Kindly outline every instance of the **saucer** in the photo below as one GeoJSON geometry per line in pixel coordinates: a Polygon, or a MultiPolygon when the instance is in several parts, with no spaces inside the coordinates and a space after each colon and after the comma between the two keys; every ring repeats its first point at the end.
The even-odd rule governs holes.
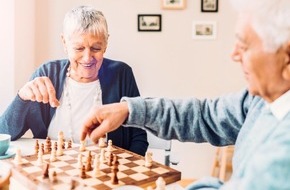
{"type": "Polygon", "coordinates": [[[10,146],[7,151],[4,155],[0,156],[0,160],[9,158],[15,155],[16,151],[15,147],[11,145],[10,146]]]}

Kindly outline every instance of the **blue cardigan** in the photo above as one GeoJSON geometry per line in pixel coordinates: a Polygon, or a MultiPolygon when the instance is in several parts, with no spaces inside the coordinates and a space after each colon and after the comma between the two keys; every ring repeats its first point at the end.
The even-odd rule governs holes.
{"type": "MultiPolygon", "coordinates": [[[[26,131],[30,128],[35,138],[46,138],[48,132],[48,128],[56,109],[47,104],[29,101],[24,101],[17,95],[13,101],[0,118],[0,133],[6,133],[12,135],[12,140],[15,140],[23,136],[26,131]]],[[[119,102],[123,95],[124,96],[135,97],[140,96],[139,92],[131,67],[126,64],[125,63],[104,58],[102,65],[99,72],[99,76],[102,92],[102,100],[104,104],[119,102]]],[[[148,148],[147,135],[143,129],[121,127],[116,130],[108,134],[108,139],[112,139],[114,145],[127,149],[141,155],[144,155],[148,148]]],[[[51,61],[40,66],[32,75],[31,80],[36,77],[43,76],[49,77],[55,87],[57,99],[60,99],[63,89],[67,71],[69,64],[69,60],[65,59],[61,60],[57,60],[51,61]]]]}

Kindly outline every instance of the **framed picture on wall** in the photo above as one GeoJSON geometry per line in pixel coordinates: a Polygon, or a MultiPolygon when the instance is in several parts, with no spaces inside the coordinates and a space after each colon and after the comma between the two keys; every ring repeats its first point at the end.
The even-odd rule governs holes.
{"type": "Polygon", "coordinates": [[[204,12],[218,12],[218,0],[201,0],[201,11],[204,12]]]}
{"type": "Polygon", "coordinates": [[[161,5],[162,9],[184,9],[186,5],[186,0],[161,0],[161,5]]]}
{"type": "Polygon", "coordinates": [[[217,29],[216,22],[214,21],[193,21],[192,36],[193,40],[194,39],[211,40],[216,39],[217,29]]]}
{"type": "Polygon", "coordinates": [[[161,31],[161,29],[162,19],[161,14],[138,14],[138,31],[143,32],[143,31],[150,32],[157,32],[161,31]]]}

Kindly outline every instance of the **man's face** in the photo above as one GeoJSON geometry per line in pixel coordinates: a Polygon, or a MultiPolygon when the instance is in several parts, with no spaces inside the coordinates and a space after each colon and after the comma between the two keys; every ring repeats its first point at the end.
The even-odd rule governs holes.
{"type": "Polygon", "coordinates": [[[268,52],[264,50],[263,43],[261,39],[253,29],[251,23],[251,17],[243,15],[239,19],[237,25],[236,32],[236,36],[237,40],[232,56],[233,60],[240,63],[245,77],[248,83],[248,89],[251,94],[260,96],[269,102],[273,101],[289,89],[289,82],[283,79],[283,72],[287,65],[284,58],[288,56],[283,47],[279,48],[276,52],[268,52]]]}

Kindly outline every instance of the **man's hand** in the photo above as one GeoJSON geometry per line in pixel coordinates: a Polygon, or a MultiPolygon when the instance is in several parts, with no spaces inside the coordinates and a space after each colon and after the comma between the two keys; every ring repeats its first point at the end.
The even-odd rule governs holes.
{"type": "Polygon", "coordinates": [[[56,107],[59,106],[60,103],[59,102],[56,98],[56,94],[54,86],[52,84],[51,80],[47,77],[38,77],[33,80],[28,82],[19,90],[18,94],[22,100],[27,100],[40,102],[45,103],[49,103],[52,107],[56,107]]]}
{"type": "Polygon", "coordinates": [[[85,121],[81,131],[81,136],[80,140],[82,141],[86,139],[87,134],[91,139],[92,141],[96,143],[101,136],[102,138],[105,134],[114,130],[121,126],[127,118],[129,114],[128,106],[126,102],[120,102],[122,103],[117,103],[104,105],[96,108],[91,112],[89,116],[85,121]]]}

